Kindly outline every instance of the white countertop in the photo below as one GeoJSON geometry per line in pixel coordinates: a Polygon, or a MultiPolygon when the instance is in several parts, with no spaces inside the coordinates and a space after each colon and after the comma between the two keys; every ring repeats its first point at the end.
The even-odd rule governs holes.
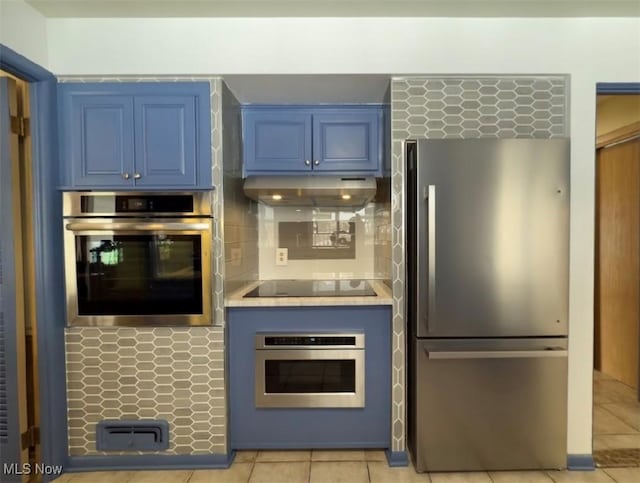
{"type": "Polygon", "coordinates": [[[271,307],[294,306],[347,306],[360,305],[364,306],[377,305],[392,305],[392,295],[391,290],[386,284],[379,280],[368,280],[371,286],[376,293],[376,296],[359,296],[293,297],[255,297],[243,298],[244,295],[259,285],[262,281],[252,282],[229,294],[225,299],[225,307],[271,307]]]}

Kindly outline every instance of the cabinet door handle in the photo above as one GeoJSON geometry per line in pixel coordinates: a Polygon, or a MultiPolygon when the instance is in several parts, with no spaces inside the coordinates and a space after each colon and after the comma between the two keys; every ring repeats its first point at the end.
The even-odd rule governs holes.
{"type": "Polygon", "coordinates": [[[310,166],[311,164],[310,160],[305,160],[305,164],[306,166],[310,166]]]}
{"type": "Polygon", "coordinates": [[[135,173],[134,175],[134,179],[136,179],[136,180],[141,178],[141,174],[139,173],[135,173]]]}
{"type": "Polygon", "coordinates": [[[315,166],[317,166],[321,163],[320,162],[319,160],[315,160],[314,163],[315,166]]]}
{"type": "Polygon", "coordinates": [[[122,174],[123,179],[128,180],[130,178],[130,174],[127,172],[126,172],[122,174]]]}

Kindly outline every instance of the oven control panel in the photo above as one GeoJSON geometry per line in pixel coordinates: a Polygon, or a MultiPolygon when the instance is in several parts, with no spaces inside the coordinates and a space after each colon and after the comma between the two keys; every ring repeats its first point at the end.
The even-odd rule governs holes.
{"type": "Polygon", "coordinates": [[[355,345],[355,336],[285,336],[281,336],[279,337],[265,337],[265,346],[317,346],[330,345],[353,346],[355,345]]]}
{"type": "Polygon", "coordinates": [[[307,334],[303,333],[256,333],[256,349],[279,349],[308,348],[337,349],[341,348],[362,349],[365,347],[364,343],[365,333],[311,333],[307,334]]]}

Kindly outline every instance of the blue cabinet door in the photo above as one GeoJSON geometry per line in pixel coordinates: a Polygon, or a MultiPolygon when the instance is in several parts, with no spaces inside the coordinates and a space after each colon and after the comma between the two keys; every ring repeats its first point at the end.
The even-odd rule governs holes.
{"type": "Polygon", "coordinates": [[[378,172],[380,168],[380,158],[382,151],[380,145],[380,119],[381,111],[377,109],[358,110],[343,109],[321,113],[315,113],[313,117],[313,170],[321,172],[378,172]]]}
{"type": "Polygon", "coordinates": [[[145,187],[154,186],[172,187],[181,186],[195,186],[197,181],[196,172],[197,161],[195,100],[193,96],[136,96],[134,107],[135,129],[135,171],[134,176],[136,185],[145,187]]]}
{"type": "Polygon", "coordinates": [[[63,115],[68,121],[62,123],[61,130],[65,132],[62,153],[62,163],[70,162],[74,186],[87,187],[118,186],[129,187],[133,186],[134,153],[133,134],[133,99],[129,96],[81,95],[64,98],[63,115]]]}
{"type": "Polygon", "coordinates": [[[311,116],[309,112],[298,110],[276,109],[244,110],[244,175],[311,171],[312,129],[311,116]]]}

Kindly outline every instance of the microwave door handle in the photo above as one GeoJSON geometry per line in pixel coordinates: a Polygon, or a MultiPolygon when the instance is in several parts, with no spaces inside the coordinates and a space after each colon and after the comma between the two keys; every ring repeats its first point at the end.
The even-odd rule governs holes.
{"type": "Polygon", "coordinates": [[[71,222],[66,225],[66,229],[70,231],[107,231],[126,230],[149,231],[167,231],[196,230],[201,231],[210,229],[210,224],[194,222],[190,223],[172,222],[145,223],[129,222],[89,223],[77,222],[71,222]]]}

